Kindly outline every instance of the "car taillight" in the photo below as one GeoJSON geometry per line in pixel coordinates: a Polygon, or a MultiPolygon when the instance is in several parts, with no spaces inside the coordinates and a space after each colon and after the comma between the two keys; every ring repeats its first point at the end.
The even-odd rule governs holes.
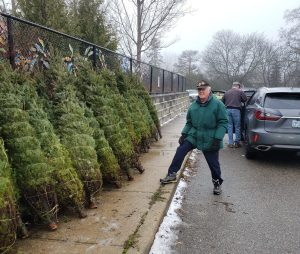
{"type": "Polygon", "coordinates": [[[276,121],[280,119],[282,117],[268,112],[265,112],[258,110],[255,112],[255,118],[258,120],[272,121],[276,121]]]}
{"type": "Polygon", "coordinates": [[[259,139],[259,135],[257,134],[256,133],[253,137],[253,143],[256,143],[258,140],[259,139]]]}

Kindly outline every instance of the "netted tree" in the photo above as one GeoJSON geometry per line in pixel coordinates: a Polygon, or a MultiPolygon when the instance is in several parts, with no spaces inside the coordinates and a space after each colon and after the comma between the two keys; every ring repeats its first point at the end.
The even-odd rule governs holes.
{"type": "Polygon", "coordinates": [[[80,218],[87,217],[83,210],[84,198],[83,186],[75,169],[72,165],[68,151],[60,142],[48,117],[47,113],[43,110],[42,103],[40,102],[35,89],[36,85],[33,80],[31,84],[23,84],[19,89],[24,97],[25,105],[25,109],[29,114],[29,121],[35,130],[43,151],[47,160],[48,165],[52,167],[53,177],[55,180],[55,186],[59,204],[62,208],[71,206],[78,213],[80,218]]]}
{"type": "Polygon", "coordinates": [[[148,109],[144,101],[138,95],[136,90],[135,90],[130,82],[130,79],[120,70],[116,72],[116,78],[118,90],[119,90],[125,100],[129,112],[131,116],[131,120],[133,124],[138,141],[139,147],[141,152],[145,152],[149,151],[151,139],[156,136],[156,131],[156,127],[148,109]]]}
{"type": "Polygon", "coordinates": [[[121,187],[121,169],[110,145],[108,141],[105,137],[104,131],[100,127],[98,122],[94,115],[93,111],[85,105],[85,115],[89,121],[89,124],[93,131],[93,136],[95,140],[97,156],[98,156],[98,161],[101,165],[103,180],[108,183],[114,183],[118,188],[121,187]]]}
{"type": "Polygon", "coordinates": [[[15,182],[14,176],[14,172],[11,166],[5,149],[4,142],[2,138],[0,138],[0,252],[5,253],[9,251],[16,241],[17,236],[18,237],[23,239],[28,237],[28,232],[26,227],[22,220],[18,204],[19,194],[18,189],[15,182]]]}
{"type": "Polygon", "coordinates": [[[12,177],[12,170],[9,164],[7,155],[5,149],[3,139],[0,139],[0,252],[3,253],[7,252],[12,246],[15,242],[17,234],[17,216],[16,194],[14,189],[14,185],[12,177]]]}
{"type": "MultiPolygon", "coordinates": [[[[129,134],[126,129],[126,126],[116,110],[115,104],[119,102],[113,100],[114,89],[104,80],[103,76],[98,73],[85,63],[79,65],[77,73],[76,86],[78,90],[80,100],[85,101],[88,107],[92,109],[101,129],[103,129],[105,136],[113,150],[115,155],[116,156],[121,167],[127,175],[129,180],[133,179],[130,169],[132,166],[135,167],[141,163],[137,164],[134,148],[129,134]]],[[[142,168],[138,167],[139,172],[143,172],[142,168]]]]}
{"type": "Polygon", "coordinates": [[[97,160],[97,154],[95,149],[96,145],[93,136],[93,129],[89,126],[89,122],[85,115],[84,109],[80,104],[76,97],[75,91],[71,84],[74,82],[74,76],[67,73],[63,66],[62,62],[58,60],[59,58],[53,57],[51,61],[51,69],[45,70],[44,73],[43,79],[40,80],[40,86],[39,90],[47,100],[46,106],[48,109],[50,118],[55,130],[55,131],[64,147],[65,147],[69,153],[73,166],[76,170],[83,184],[85,195],[86,206],[89,208],[95,208],[97,207],[94,199],[95,195],[100,192],[102,185],[102,176],[99,164],[97,160]]]}
{"type": "Polygon", "coordinates": [[[137,97],[138,99],[142,101],[141,105],[145,104],[155,125],[156,129],[152,129],[152,135],[156,137],[156,140],[158,140],[158,137],[162,138],[160,123],[159,118],[157,114],[157,111],[149,94],[146,90],[142,83],[141,79],[137,76],[135,75],[131,75],[129,79],[129,83],[131,87],[131,88],[137,97]]]}
{"type": "Polygon", "coordinates": [[[6,65],[2,63],[0,73],[0,102],[1,104],[0,115],[1,135],[4,139],[10,160],[15,171],[16,181],[21,195],[26,202],[31,213],[49,226],[49,229],[54,230],[57,228],[56,219],[58,205],[55,190],[55,184],[52,178],[52,172],[43,153],[39,142],[36,136],[34,129],[29,122],[29,115],[24,109],[24,102],[22,97],[16,88],[20,84],[27,82],[23,77],[6,65]]]}

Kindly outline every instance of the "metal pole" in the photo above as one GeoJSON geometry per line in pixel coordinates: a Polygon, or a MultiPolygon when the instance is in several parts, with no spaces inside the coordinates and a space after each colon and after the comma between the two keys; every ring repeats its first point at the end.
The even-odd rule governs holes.
{"type": "Polygon", "coordinates": [[[10,63],[13,69],[17,68],[16,67],[15,62],[15,53],[14,49],[13,32],[13,26],[12,22],[13,22],[11,18],[7,17],[7,23],[8,39],[8,43],[9,57],[10,63]]]}
{"type": "Polygon", "coordinates": [[[154,67],[150,66],[150,95],[152,92],[153,86],[152,88],[153,82],[153,68],[154,67]]]}
{"type": "Polygon", "coordinates": [[[173,92],[173,72],[171,72],[171,92],[173,92]]]}
{"type": "Polygon", "coordinates": [[[164,79],[165,75],[165,71],[163,68],[163,75],[162,80],[163,78],[162,83],[162,92],[164,95],[165,89],[165,81],[164,83],[165,79],[164,81],[165,77],[164,79]]]}
{"type": "Polygon", "coordinates": [[[96,46],[93,46],[93,67],[96,68],[97,62],[97,57],[96,46]]]}
{"type": "Polygon", "coordinates": [[[133,60],[134,59],[130,58],[130,72],[132,75],[133,71],[133,60]]]}

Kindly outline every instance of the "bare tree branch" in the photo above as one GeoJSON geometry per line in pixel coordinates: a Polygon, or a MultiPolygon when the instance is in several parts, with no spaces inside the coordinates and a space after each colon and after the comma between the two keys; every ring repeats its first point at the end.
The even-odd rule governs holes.
{"type": "Polygon", "coordinates": [[[230,31],[220,31],[214,36],[212,44],[206,49],[203,55],[203,63],[209,73],[215,78],[221,79],[229,86],[233,81],[237,80],[243,83],[247,83],[253,75],[253,73],[257,70],[259,65],[263,62],[264,53],[267,45],[263,35],[253,34],[245,36],[241,36],[230,31]]]}
{"type": "MultiPolygon", "coordinates": [[[[186,0],[167,0],[163,1],[159,0],[111,0],[110,5],[111,19],[118,28],[119,36],[121,37],[126,36],[132,41],[131,45],[135,47],[129,51],[134,52],[138,60],[141,60],[142,54],[145,53],[153,47],[153,41],[162,40],[162,36],[157,36],[163,34],[162,32],[172,27],[178,19],[187,13],[185,6],[186,0]]],[[[154,43],[158,45],[166,47],[167,45],[154,43]]],[[[129,45],[127,41],[127,46],[129,45]]]]}

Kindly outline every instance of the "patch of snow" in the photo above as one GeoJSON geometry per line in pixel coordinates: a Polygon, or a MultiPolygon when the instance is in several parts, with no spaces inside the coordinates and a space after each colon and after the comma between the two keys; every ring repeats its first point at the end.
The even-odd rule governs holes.
{"type": "Polygon", "coordinates": [[[189,157],[190,160],[195,161],[196,159],[196,158],[198,151],[197,149],[194,149],[189,157]]]}
{"type": "Polygon", "coordinates": [[[191,169],[187,167],[186,167],[183,173],[183,175],[189,177],[187,176],[191,176],[191,169]]]}
{"type": "Polygon", "coordinates": [[[149,253],[150,254],[168,254],[175,253],[172,251],[172,247],[178,239],[177,235],[176,228],[182,221],[176,211],[180,209],[182,205],[183,193],[186,188],[187,184],[182,178],[178,184],[178,185],[175,193],[166,216],[165,217],[157,233],[156,233],[154,242],[149,253]]]}

